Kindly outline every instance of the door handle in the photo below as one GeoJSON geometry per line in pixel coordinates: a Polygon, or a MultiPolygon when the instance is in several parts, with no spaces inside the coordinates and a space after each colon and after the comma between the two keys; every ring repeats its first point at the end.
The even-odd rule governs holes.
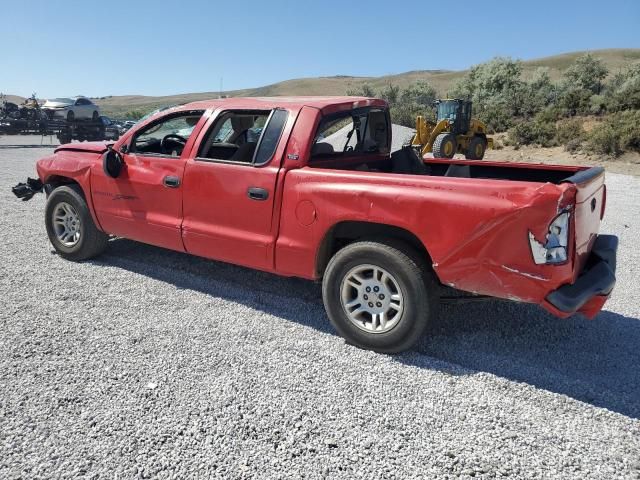
{"type": "Polygon", "coordinates": [[[263,188],[255,187],[250,187],[247,192],[249,198],[253,200],[263,201],[268,199],[269,194],[267,190],[263,188]]]}
{"type": "Polygon", "coordinates": [[[175,188],[179,187],[180,183],[180,178],[176,176],[165,176],[163,180],[163,183],[166,187],[175,188]]]}

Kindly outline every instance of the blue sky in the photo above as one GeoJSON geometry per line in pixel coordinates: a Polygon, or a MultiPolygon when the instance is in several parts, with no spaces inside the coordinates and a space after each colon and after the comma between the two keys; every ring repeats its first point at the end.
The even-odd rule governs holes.
{"type": "Polygon", "coordinates": [[[580,1],[471,1],[443,2],[386,0],[350,1],[325,0],[304,2],[274,0],[218,1],[65,1],[0,0],[0,92],[26,96],[37,91],[39,98],[80,94],[95,96],[131,94],[161,95],[218,90],[222,77],[224,90],[260,86],[291,78],[338,75],[375,76],[421,69],[462,69],[498,55],[527,59],[578,50],[609,48],[640,48],[640,0],[580,1]]]}

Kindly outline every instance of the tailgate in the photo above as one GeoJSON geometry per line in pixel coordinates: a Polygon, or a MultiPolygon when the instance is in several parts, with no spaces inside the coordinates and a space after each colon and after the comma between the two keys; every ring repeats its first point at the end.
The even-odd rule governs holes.
{"type": "Polygon", "coordinates": [[[576,189],[576,195],[574,215],[575,249],[575,263],[574,270],[576,274],[582,271],[596,238],[604,211],[606,199],[606,188],[604,182],[604,169],[600,167],[593,167],[579,172],[564,181],[573,184],[576,189]]]}

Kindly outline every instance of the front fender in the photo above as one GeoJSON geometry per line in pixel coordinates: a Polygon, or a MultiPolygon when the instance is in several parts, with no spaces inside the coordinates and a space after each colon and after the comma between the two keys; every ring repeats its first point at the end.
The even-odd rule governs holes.
{"type": "Polygon", "coordinates": [[[47,194],[54,188],[61,185],[70,184],[77,184],[81,189],[84,197],[92,216],[94,222],[99,230],[102,230],[96,214],[92,198],[91,181],[91,166],[96,162],[100,162],[102,156],[93,152],[66,150],[55,153],[38,161],[36,165],[36,169],[40,180],[45,187],[47,194]]]}

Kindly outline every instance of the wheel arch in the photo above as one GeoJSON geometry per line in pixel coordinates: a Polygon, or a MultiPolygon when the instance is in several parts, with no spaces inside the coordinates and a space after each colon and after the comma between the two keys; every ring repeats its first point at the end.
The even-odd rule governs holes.
{"type": "Polygon", "coordinates": [[[425,245],[413,232],[405,228],[389,224],[364,221],[340,221],[328,229],[319,245],[316,257],[315,278],[322,278],[329,262],[335,253],[346,246],[357,241],[367,240],[386,239],[400,241],[415,249],[418,254],[424,255],[428,265],[432,265],[432,259],[425,245]]]}
{"type": "Polygon", "coordinates": [[[47,196],[55,189],[62,186],[74,186],[78,188],[79,192],[86,202],[96,227],[101,231],[103,231],[97,216],[95,210],[90,192],[84,190],[88,190],[89,186],[83,186],[83,184],[75,178],[60,174],[51,174],[45,178],[44,183],[47,196]]]}

